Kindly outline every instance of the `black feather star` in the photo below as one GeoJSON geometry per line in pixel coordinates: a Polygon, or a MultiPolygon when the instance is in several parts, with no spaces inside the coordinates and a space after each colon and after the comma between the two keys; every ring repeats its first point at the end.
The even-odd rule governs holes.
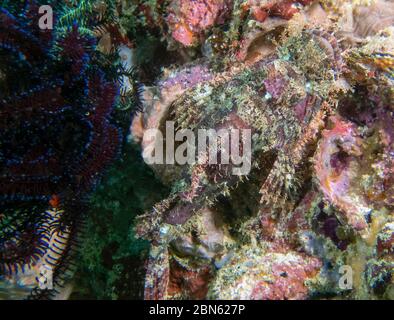
{"type": "Polygon", "coordinates": [[[27,5],[17,12],[0,7],[0,282],[23,288],[22,293],[15,291],[15,297],[20,298],[26,294],[34,298],[49,298],[60,294],[62,286],[66,285],[72,269],[72,259],[76,249],[86,210],[88,196],[98,182],[101,175],[118,153],[122,136],[120,131],[113,123],[112,114],[119,97],[119,88],[115,81],[108,76],[95,47],[95,39],[81,31],[76,22],[59,32],[55,30],[41,30],[33,17],[37,16],[38,6],[35,1],[28,1],[27,5]]]}

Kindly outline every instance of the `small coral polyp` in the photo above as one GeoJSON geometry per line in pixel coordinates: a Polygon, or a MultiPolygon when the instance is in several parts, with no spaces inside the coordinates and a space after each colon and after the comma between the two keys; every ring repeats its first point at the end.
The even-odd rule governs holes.
{"type": "Polygon", "coordinates": [[[0,10],[0,141],[0,204],[1,208],[0,265],[0,276],[11,282],[18,280],[24,284],[25,274],[33,270],[33,280],[39,273],[39,266],[45,264],[53,269],[54,290],[39,290],[36,283],[28,283],[33,289],[32,296],[52,296],[58,286],[64,284],[63,279],[71,259],[86,208],[84,204],[87,195],[98,181],[100,175],[117,153],[121,137],[120,132],[111,122],[111,113],[115,105],[119,90],[115,82],[107,80],[95,50],[95,39],[81,33],[77,24],[71,25],[62,34],[57,30],[41,30],[36,20],[38,5],[33,1],[13,14],[4,9],[0,10]]]}

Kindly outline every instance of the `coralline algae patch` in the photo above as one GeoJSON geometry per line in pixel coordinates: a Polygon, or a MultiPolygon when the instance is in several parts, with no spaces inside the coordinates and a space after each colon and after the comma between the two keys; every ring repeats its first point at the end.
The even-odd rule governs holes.
{"type": "Polygon", "coordinates": [[[190,46],[199,41],[204,31],[218,24],[222,24],[229,13],[231,5],[231,1],[225,0],[199,0],[195,1],[185,0],[172,0],[168,8],[167,22],[173,38],[177,41],[186,46],[190,46]]]}
{"type": "Polygon", "coordinates": [[[241,247],[239,251],[235,252],[234,256],[228,264],[220,269],[211,285],[207,296],[212,299],[220,299],[275,300],[304,299],[308,297],[308,289],[306,285],[306,281],[311,281],[319,272],[321,265],[319,259],[313,258],[288,250],[283,250],[283,252],[273,250],[268,248],[264,248],[265,244],[261,243],[258,248],[248,247],[241,247]]]}
{"type": "Polygon", "coordinates": [[[362,204],[356,195],[351,195],[349,190],[351,187],[350,175],[357,176],[355,172],[358,169],[352,161],[351,157],[357,155],[362,155],[357,142],[357,136],[355,133],[355,129],[351,123],[347,123],[339,119],[334,118],[330,120],[335,124],[332,129],[323,132],[323,140],[320,145],[320,152],[318,151],[316,161],[316,172],[320,182],[323,191],[332,202],[348,215],[349,223],[357,230],[361,230],[367,227],[367,223],[364,216],[370,212],[367,206],[362,204]]]}

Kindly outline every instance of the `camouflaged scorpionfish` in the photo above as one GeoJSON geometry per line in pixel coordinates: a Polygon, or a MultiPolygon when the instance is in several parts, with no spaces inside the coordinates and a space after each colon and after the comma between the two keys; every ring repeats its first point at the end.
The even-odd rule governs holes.
{"type": "MultiPolygon", "coordinates": [[[[164,133],[165,121],[174,121],[176,130],[191,128],[195,133],[199,129],[250,129],[252,140],[251,166],[253,171],[260,171],[260,192],[261,196],[259,212],[269,209],[275,214],[292,208],[305,181],[309,178],[301,168],[308,165],[308,159],[315,151],[319,132],[323,128],[325,118],[335,106],[333,97],[342,89],[340,83],[342,64],[341,57],[335,38],[324,32],[315,30],[302,32],[287,37],[274,55],[250,65],[239,65],[232,67],[229,71],[218,74],[186,91],[170,105],[159,125],[164,133]]],[[[167,246],[172,244],[179,233],[176,229],[185,224],[194,214],[207,207],[211,207],[219,197],[224,198],[248,176],[236,175],[232,174],[233,163],[222,165],[218,164],[200,163],[181,170],[180,177],[184,181],[186,186],[155,206],[154,210],[140,217],[136,232],[139,236],[150,239],[153,244],[147,276],[145,298],[161,298],[165,296],[165,291],[168,281],[168,263],[167,246]]],[[[242,154],[244,146],[241,142],[240,149],[242,154]]]]}

